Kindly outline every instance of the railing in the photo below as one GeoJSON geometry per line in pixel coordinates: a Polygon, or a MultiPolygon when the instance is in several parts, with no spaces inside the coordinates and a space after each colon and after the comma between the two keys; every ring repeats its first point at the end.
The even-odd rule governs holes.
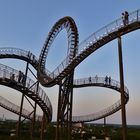
{"type": "Polygon", "coordinates": [[[119,110],[121,106],[121,102],[119,99],[119,101],[112,105],[113,106],[107,107],[107,108],[103,110],[92,114],[81,116],[73,116],[72,119],[73,122],[81,122],[88,121],[86,122],[91,121],[97,120],[104,117],[105,116],[109,115],[115,112],[117,111],[115,110],[119,110]]]}
{"type": "MultiPolygon", "coordinates": [[[[109,24],[98,30],[92,34],[87,38],[79,44],[79,50],[80,50],[75,58],[72,58],[75,59],[81,54],[88,48],[92,46],[93,44],[102,39],[102,38],[107,36],[115,31],[116,31],[121,28],[125,26],[127,26],[123,24],[123,22],[122,18],[120,18],[116,20],[109,24]]],[[[69,56],[67,56],[67,58],[63,61],[62,62],[51,74],[49,72],[48,76],[49,76],[53,79],[57,77],[71,62],[67,60],[69,60],[69,56]]],[[[140,10],[137,10],[129,14],[129,23],[127,24],[135,23],[133,22],[140,21],[140,10]]],[[[70,60],[72,61],[74,60],[70,60]]]]}
{"type": "MultiPolygon", "coordinates": [[[[92,77],[80,79],[74,80],[74,84],[75,88],[77,86],[87,86],[88,84],[91,85],[95,84],[95,86],[103,86],[111,88],[119,91],[120,89],[120,83],[118,81],[111,79],[110,80],[106,77],[102,77],[94,76],[96,77],[92,77]]],[[[117,111],[121,108],[121,100],[118,101],[109,107],[106,108],[101,111],[91,114],[80,116],[73,116],[72,119],[73,122],[77,122],[92,121],[102,118],[113,113],[117,111]]],[[[129,98],[129,92],[126,86],[125,87],[124,89],[125,93],[124,92],[126,100],[126,102],[125,100],[126,104],[129,98]]]]}
{"type": "Polygon", "coordinates": [[[0,55],[9,55],[7,54],[11,55],[15,55],[21,57],[23,57],[30,60],[31,61],[36,64],[37,62],[38,64],[38,58],[29,51],[24,50],[17,48],[0,48],[0,55]]]}
{"type": "MultiPolygon", "coordinates": [[[[20,57],[20,56],[28,59],[33,62],[33,65],[37,63],[39,63],[38,60],[38,58],[33,54],[29,51],[24,50],[17,48],[0,48],[0,55],[16,55],[20,57]]],[[[49,75],[51,75],[51,72],[49,70],[45,69],[45,72],[49,75]]]]}
{"type": "MultiPolygon", "coordinates": [[[[17,113],[21,112],[20,111],[20,107],[16,105],[8,100],[1,96],[0,97],[0,106],[5,107],[5,108],[17,113]]],[[[32,113],[25,109],[22,109],[22,115],[23,115],[31,119],[33,118],[33,114],[30,114],[32,113]]],[[[41,121],[42,120],[42,116],[36,115],[36,119],[37,121],[41,121]]]]}
{"type": "MultiPolygon", "coordinates": [[[[124,23],[123,22],[122,18],[120,18],[98,30],[92,34],[87,38],[79,44],[79,50],[80,50],[76,56],[76,57],[70,60],[70,56],[67,56],[65,60],[62,61],[60,65],[59,64],[53,72],[51,72],[46,69],[45,70],[46,75],[52,79],[56,78],[63,70],[67,68],[69,64],[81,54],[89,48],[95,43],[100,40],[104,37],[105,37],[123,27],[127,25],[122,24],[124,23]]],[[[17,54],[21,56],[28,57],[29,53],[28,51],[20,50],[22,49],[8,48],[1,48],[0,50],[0,54],[8,53],[17,54]]],[[[129,20],[128,24],[135,23],[133,22],[140,21],[140,10],[137,10],[129,14],[129,20]]],[[[30,54],[31,60],[38,62],[38,60],[31,52],[30,54]]]]}
{"type": "MultiPolygon", "coordinates": [[[[79,52],[80,54],[83,48],[83,50],[91,46],[91,44],[92,44],[98,41],[102,38],[109,35],[109,34],[114,32],[123,27],[127,25],[124,25],[123,23],[123,19],[121,18],[118,19],[109,24],[98,30],[92,34],[87,38],[79,44],[79,48],[80,50],[79,52]]],[[[129,20],[128,24],[130,24],[140,20],[140,10],[137,10],[129,14],[129,20]]]]}
{"type": "MultiPolygon", "coordinates": [[[[56,67],[56,69],[52,72],[51,72],[46,69],[45,70],[46,75],[49,77],[50,77],[51,80],[57,77],[63,70],[67,68],[70,63],[84,52],[89,48],[95,43],[100,40],[104,37],[105,37],[123,27],[127,25],[122,24],[124,23],[123,22],[122,18],[120,18],[98,30],[92,34],[87,38],[79,44],[79,50],[80,50],[76,56],[76,57],[70,60],[70,56],[67,56],[65,60],[61,62],[61,64],[56,67]]],[[[22,49],[5,48],[1,48],[0,50],[0,54],[8,53],[17,54],[21,56],[28,57],[29,53],[28,51],[20,50],[22,49]]],[[[129,20],[128,24],[131,24],[137,21],[140,21],[140,10],[137,10],[129,14],[129,20]]],[[[38,62],[38,60],[31,52],[30,54],[31,60],[34,61],[38,62]]],[[[45,80],[48,81],[49,81],[49,79],[45,80]]]]}
{"type": "Polygon", "coordinates": [[[2,55],[7,54],[13,54],[26,57],[28,56],[28,51],[22,50],[23,49],[13,48],[0,48],[0,54],[4,54],[2,55]]]}
{"type": "MultiPolygon", "coordinates": [[[[120,89],[120,83],[117,81],[113,79],[110,79],[110,83],[109,80],[109,76],[106,82],[106,77],[102,77],[94,76],[96,77],[91,77],[79,79],[75,79],[73,84],[75,85],[73,86],[79,85],[92,84],[90,83],[95,84],[102,84],[110,86],[113,86],[117,88],[118,89],[120,89]]],[[[129,93],[129,91],[127,87],[125,86],[124,85],[124,89],[126,93],[129,93]]]]}
{"type": "MultiPolygon", "coordinates": [[[[52,115],[52,106],[50,101],[48,97],[45,92],[46,91],[44,91],[39,87],[37,92],[37,84],[35,84],[35,82],[31,79],[28,77],[27,76],[25,86],[29,91],[30,92],[33,94],[37,94],[35,95],[38,96],[41,100],[42,98],[42,101],[46,104],[49,109],[49,110],[52,115]]],[[[5,78],[10,79],[12,78],[12,74],[14,74],[14,79],[12,79],[14,83],[15,80],[15,82],[20,84],[21,85],[24,83],[19,83],[18,78],[19,80],[19,71],[16,70],[10,67],[6,66],[2,64],[0,64],[0,78],[5,78]]]]}

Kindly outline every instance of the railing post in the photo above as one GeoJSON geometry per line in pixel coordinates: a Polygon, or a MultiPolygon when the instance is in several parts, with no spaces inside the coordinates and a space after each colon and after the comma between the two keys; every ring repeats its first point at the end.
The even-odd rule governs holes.
{"type": "Polygon", "coordinates": [[[106,25],[105,28],[108,35],[108,30],[106,25]]]}
{"type": "Polygon", "coordinates": [[[122,47],[121,36],[119,36],[118,39],[118,46],[119,60],[119,65],[120,79],[120,83],[121,97],[121,105],[122,119],[122,130],[123,140],[127,140],[127,132],[126,119],[126,115],[125,102],[124,87],[124,83],[123,68],[123,64],[122,51],[122,47]]]}
{"type": "Polygon", "coordinates": [[[138,14],[139,10],[137,10],[137,22],[139,18],[138,14]]]}

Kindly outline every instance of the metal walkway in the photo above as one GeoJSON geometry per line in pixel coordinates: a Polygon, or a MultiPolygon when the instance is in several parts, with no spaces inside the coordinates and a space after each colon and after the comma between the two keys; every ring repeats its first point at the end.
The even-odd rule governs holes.
{"type": "MultiPolygon", "coordinates": [[[[20,114],[20,106],[17,105],[11,102],[5,98],[1,96],[0,97],[0,106],[6,109],[7,110],[8,110],[18,115],[20,114]]],[[[29,112],[29,111],[23,108],[22,111],[22,115],[21,113],[22,117],[23,117],[27,119],[32,120],[33,118],[33,112],[29,112]]],[[[36,121],[40,121],[41,123],[42,119],[42,116],[38,115],[36,115],[36,121]]]]}
{"type": "MultiPolygon", "coordinates": [[[[111,79],[111,81],[106,82],[105,77],[88,77],[90,78],[86,78],[74,80],[74,88],[89,87],[97,86],[98,87],[103,87],[115,90],[119,92],[120,92],[120,83],[118,81],[111,79]]],[[[88,122],[98,120],[108,116],[116,112],[121,109],[121,100],[118,100],[117,102],[110,106],[106,108],[105,109],[95,113],[82,116],[73,116],[72,121],[75,122],[88,122]]],[[[125,85],[125,91],[124,89],[125,97],[125,105],[128,102],[129,98],[129,91],[125,85]]]]}
{"type": "Polygon", "coordinates": [[[52,116],[52,106],[50,101],[48,97],[44,91],[39,87],[38,92],[38,93],[36,92],[37,88],[37,84],[31,79],[28,77],[27,77],[25,86],[24,87],[23,83],[18,81],[19,77],[19,71],[16,70],[8,66],[6,66],[2,64],[0,64],[0,84],[10,87],[19,91],[22,93],[23,93],[36,102],[40,107],[46,115],[49,123],[50,120],[51,122],[52,116]],[[14,75],[14,80],[12,77],[13,73],[14,75]],[[38,94],[35,94],[36,93],[38,94]]]}
{"type": "MultiPolygon", "coordinates": [[[[43,75],[43,78],[40,78],[40,82],[44,85],[42,86],[52,86],[56,84],[60,84],[58,83],[65,77],[78,65],[91,54],[101,47],[102,47],[109,42],[123,35],[138,29],[140,28],[140,9],[129,14],[129,21],[128,25],[124,25],[122,19],[123,18],[120,18],[105,26],[97,31],[91,35],[86,39],[82,42],[80,44],[78,47],[80,51],[77,54],[70,62],[69,59],[71,54],[69,54],[65,60],[61,62],[62,63],[58,66],[57,66],[55,70],[50,73],[47,73],[47,71],[45,71],[45,64],[47,56],[50,46],[52,43],[54,39],[53,35],[55,34],[55,36],[57,35],[55,32],[57,29],[55,25],[50,32],[52,33],[50,34],[49,34],[47,39],[46,42],[50,42],[44,46],[41,52],[41,54],[39,60],[43,60],[41,61],[40,62],[40,66],[39,68],[41,69],[38,74],[39,75],[43,75]]],[[[73,30],[75,36],[78,34],[77,31],[78,30],[73,30]]],[[[61,23],[57,22],[57,26],[61,27],[61,23]]]]}
{"type": "MultiPolygon", "coordinates": [[[[105,82],[105,77],[97,77],[99,78],[93,77],[88,78],[78,79],[74,80],[74,88],[91,87],[103,87],[115,90],[119,92],[120,92],[120,83],[118,81],[111,79],[111,82],[105,82]]],[[[72,121],[73,122],[88,122],[97,120],[108,116],[120,110],[121,106],[121,102],[120,100],[116,102],[116,103],[105,109],[96,113],[86,115],[82,116],[73,116],[72,121]]],[[[10,102],[4,98],[0,96],[0,106],[1,106],[10,111],[14,113],[19,114],[20,108],[20,107],[10,102]]],[[[32,116],[30,116],[31,112],[27,111],[28,110],[23,109],[22,114],[23,117],[30,119],[32,119],[32,116]]],[[[125,87],[125,99],[126,97],[125,103],[127,103],[129,99],[129,92],[126,86],[125,87]]],[[[36,118],[41,121],[42,120],[42,116],[37,115],[36,118]]]]}

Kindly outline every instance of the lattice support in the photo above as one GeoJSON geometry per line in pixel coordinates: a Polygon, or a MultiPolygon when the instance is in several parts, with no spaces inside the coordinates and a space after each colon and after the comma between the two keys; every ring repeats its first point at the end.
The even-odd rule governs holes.
{"type": "Polygon", "coordinates": [[[64,137],[68,140],[71,140],[71,135],[72,119],[72,106],[73,90],[73,73],[67,77],[59,87],[59,93],[58,106],[57,123],[57,131],[56,138],[57,140],[61,140],[62,137],[64,137]]]}

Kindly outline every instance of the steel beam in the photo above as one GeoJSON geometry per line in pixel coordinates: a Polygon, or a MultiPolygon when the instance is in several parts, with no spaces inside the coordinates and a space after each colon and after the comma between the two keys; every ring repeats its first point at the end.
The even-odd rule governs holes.
{"type": "MultiPolygon", "coordinates": [[[[20,135],[21,131],[20,133],[21,125],[21,119],[23,104],[24,100],[24,96],[25,96],[23,92],[22,96],[20,108],[20,112],[18,121],[17,132],[17,138],[20,140],[20,135]]],[[[26,66],[25,75],[23,76],[22,74],[23,78],[22,76],[23,80],[22,83],[23,81],[23,86],[24,88],[26,84],[26,80],[28,72],[29,63],[27,62],[26,66]]]]}
{"type": "Polygon", "coordinates": [[[119,61],[119,67],[120,79],[120,83],[121,97],[121,106],[122,106],[121,110],[122,118],[122,132],[123,140],[127,140],[127,130],[126,117],[126,113],[125,102],[124,87],[124,82],[123,67],[123,62],[122,49],[122,45],[121,36],[119,36],[118,39],[118,47],[119,61]]]}
{"type": "Polygon", "coordinates": [[[23,105],[24,100],[24,96],[26,95],[22,94],[21,102],[20,106],[20,110],[18,122],[17,127],[17,139],[20,140],[20,139],[21,131],[20,133],[21,125],[21,117],[23,105]]]}
{"type": "Polygon", "coordinates": [[[44,133],[46,120],[45,114],[43,113],[42,121],[41,126],[41,131],[40,140],[44,140],[44,133]]]}
{"type": "Polygon", "coordinates": [[[57,140],[61,140],[63,136],[67,140],[71,140],[72,123],[72,110],[73,94],[73,74],[74,76],[73,72],[63,80],[59,87],[59,91],[58,104],[57,121],[56,139],[57,140]]]}
{"type": "MultiPolygon", "coordinates": [[[[34,105],[33,109],[34,109],[32,122],[31,127],[31,139],[33,139],[34,135],[34,127],[36,120],[36,113],[37,103],[35,101],[34,105]]],[[[37,80],[37,87],[36,94],[38,94],[38,92],[39,82],[37,80]]]]}

